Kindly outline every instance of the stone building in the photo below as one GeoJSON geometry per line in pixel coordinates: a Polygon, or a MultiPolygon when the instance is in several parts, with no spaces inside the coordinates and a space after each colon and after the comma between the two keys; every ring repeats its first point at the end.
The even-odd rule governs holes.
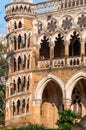
{"type": "Polygon", "coordinates": [[[55,122],[59,119],[58,112],[65,109],[70,109],[76,112],[82,116],[86,115],[86,0],[53,0],[41,3],[33,4],[32,0],[12,0],[10,4],[6,5],[6,16],[5,18],[7,22],[7,51],[8,67],[7,71],[6,94],[6,109],[5,122],[6,126],[14,126],[18,127],[22,126],[30,124],[28,123],[43,125],[49,128],[56,128],[55,122]]]}

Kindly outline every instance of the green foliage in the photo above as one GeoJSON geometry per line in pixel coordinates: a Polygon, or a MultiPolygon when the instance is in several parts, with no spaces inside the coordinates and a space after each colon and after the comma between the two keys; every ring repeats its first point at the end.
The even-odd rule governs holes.
{"type": "Polygon", "coordinates": [[[31,125],[30,125],[26,127],[16,128],[9,128],[11,129],[4,128],[1,130],[46,130],[43,126],[31,125]]]}
{"type": "Polygon", "coordinates": [[[74,127],[77,122],[77,121],[79,118],[79,116],[74,112],[70,110],[65,110],[61,112],[59,112],[60,119],[57,121],[56,125],[57,124],[59,128],[57,129],[60,130],[70,130],[74,127]]]}
{"type": "Polygon", "coordinates": [[[4,124],[4,116],[5,102],[5,87],[4,87],[2,78],[5,76],[6,72],[6,65],[7,65],[5,56],[6,54],[6,47],[2,44],[0,42],[0,125],[3,124],[4,124]]]}
{"type": "Polygon", "coordinates": [[[6,71],[6,60],[5,56],[6,52],[6,48],[1,42],[0,45],[0,77],[5,75],[6,71]]]}

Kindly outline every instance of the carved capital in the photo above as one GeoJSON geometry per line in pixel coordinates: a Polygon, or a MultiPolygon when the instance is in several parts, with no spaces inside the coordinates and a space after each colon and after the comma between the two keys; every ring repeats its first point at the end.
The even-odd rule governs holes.
{"type": "Polygon", "coordinates": [[[64,106],[70,106],[72,102],[72,100],[70,99],[63,99],[63,102],[64,106]]]}
{"type": "Polygon", "coordinates": [[[41,106],[42,100],[38,99],[40,100],[34,100],[33,102],[33,106],[41,106]]]}

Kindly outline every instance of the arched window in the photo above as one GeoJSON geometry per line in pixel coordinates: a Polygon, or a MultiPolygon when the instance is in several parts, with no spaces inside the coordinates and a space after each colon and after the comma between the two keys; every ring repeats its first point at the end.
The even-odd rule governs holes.
{"type": "Polygon", "coordinates": [[[30,47],[30,33],[28,36],[28,47],[30,47]]]}
{"type": "Polygon", "coordinates": [[[46,59],[50,58],[50,53],[49,40],[45,35],[42,40],[41,38],[41,44],[40,42],[41,46],[40,51],[40,55],[41,59],[46,59]]]}
{"type": "Polygon", "coordinates": [[[24,10],[25,11],[27,11],[27,7],[25,5],[24,10]]]}
{"type": "Polygon", "coordinates": [[[16,84],[14,79],[14,94],[16,91],[16,84]]]}
{"type": "Polygon", "coordinates": [[[22,28],[22,24],[21,21],[19,21],[18,26],[18,28],[22,28]]]}
{"type": "Polygon", "coordinates": [[[24,54],[24,58],[23,69],[26,68],[26,56],[24,54]]]}
{"type": "Polygon", "coordinates": [[[20,10],[23,10],[22,4],[20,7],[20,10]]]}
{"type": "Polygon", "coordinates": [[[21,80],[19,76],[18,81],[18,92],[21,92],[21,80]]]}
{"type": "Polygon", "coordinates": [[[22,80],[22,91],[24,91],[26,86],[26,77],[24,76],[22,80]]]}
{"type": "Polygon", "coordinates": [[[26,33],[24,33],[23,45],[23,47],[26,47],[26,33]]]}
{"type": "Polygon", "coordinates": [[[14,73],[16,70],[16,59],[14,57],[14,73]]]}
{"type": "Polygon", "coordinates": [[[12,12],[14,12],[14,7],[12,7],[12,12]]]}
{"type": "Polygon", "coordinates": [[[21,114],[20,113],[20,100],[18,100],[17,103],[17,115],[21,114]]]}
{"type": "Polygon", "coordinates": [[[25,111],[25,107],[26,103],[25,105],[25,99],[23,99],[22,102],[22,113],[26,112],[25,111]]]}
{"type": "Polygon", "coordinates": [[[26,112],[29,112],[29,98],[27,101],[26,108],[26,112]]]}
{"type": "Polygon", "coordinates": [[[18,6],[16,6],[16,11],[18,11],[18,6]]]}
{"type": "Polygon", "coordinates": [[[20,55],[18,58],[18,72],[21,68],[22,61],[20,55]]]}
{"type": "Polygon", "coordinates": [[[14,25],[14,29],[17,29],[17,25],[15,20],[14,25]]]}
{"type": "Polygon", "coordinates": [[[21,47],[21,45],[22,39],[20,34],[19,33],[18,40],[18,49],[22,48],[21,47]]]}
{"type": "Polygon", "coordinates": [[[29,5],[28,12],[31,13],[31,7],[29,5]]]}
{"type": "Polygon", "coordinates": [[[27,90],[29,90],[29,86],[30,78],[28,76],[27,85],[27,90]]]}
{"type": "Polygon", "coordinates": [[[79,34],[75,31],[74,30],[73,35],[71,35],[69,49],[69,56],[80,56],[80,39],[79,34]]]}
{"type": "Polygon", "coordinates": [[[59,35],[55,38],[56,40],[55,41],[54,54],[54,58],[60,57],[64,57],[64,46],[63,42],[64,44],[63,36],[61,34],[57,34],[59,35]]]}
{"type": "Polygon", "coordinates": [[[16,111],[15,102],[13,102],[13,116],[14,116],[16,111]]]}
{"type": "Polygon", "coordinates": [[[15,35],[14,37],[14,50],[18,49],[17,48],[17,43],[15,35]]]}
{"type": "Polygon", "coordinates": [[[30,63],[30,54],[28,57],[27,69],[29,69],[30,63]]]}

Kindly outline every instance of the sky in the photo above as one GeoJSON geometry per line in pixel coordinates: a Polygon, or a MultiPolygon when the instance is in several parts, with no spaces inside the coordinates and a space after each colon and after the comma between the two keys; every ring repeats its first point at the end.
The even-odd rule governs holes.
{"type": "MultiPolygon", "coordinates": [[[[0,0],[0,34],[6,34],[6,23],[4,18],[5,16],[5,5],[9,3],[10,3],[11,0],[0,0]]],[[[34,0],[34,3],[46,1],[47,0],[34,0]]]]}

